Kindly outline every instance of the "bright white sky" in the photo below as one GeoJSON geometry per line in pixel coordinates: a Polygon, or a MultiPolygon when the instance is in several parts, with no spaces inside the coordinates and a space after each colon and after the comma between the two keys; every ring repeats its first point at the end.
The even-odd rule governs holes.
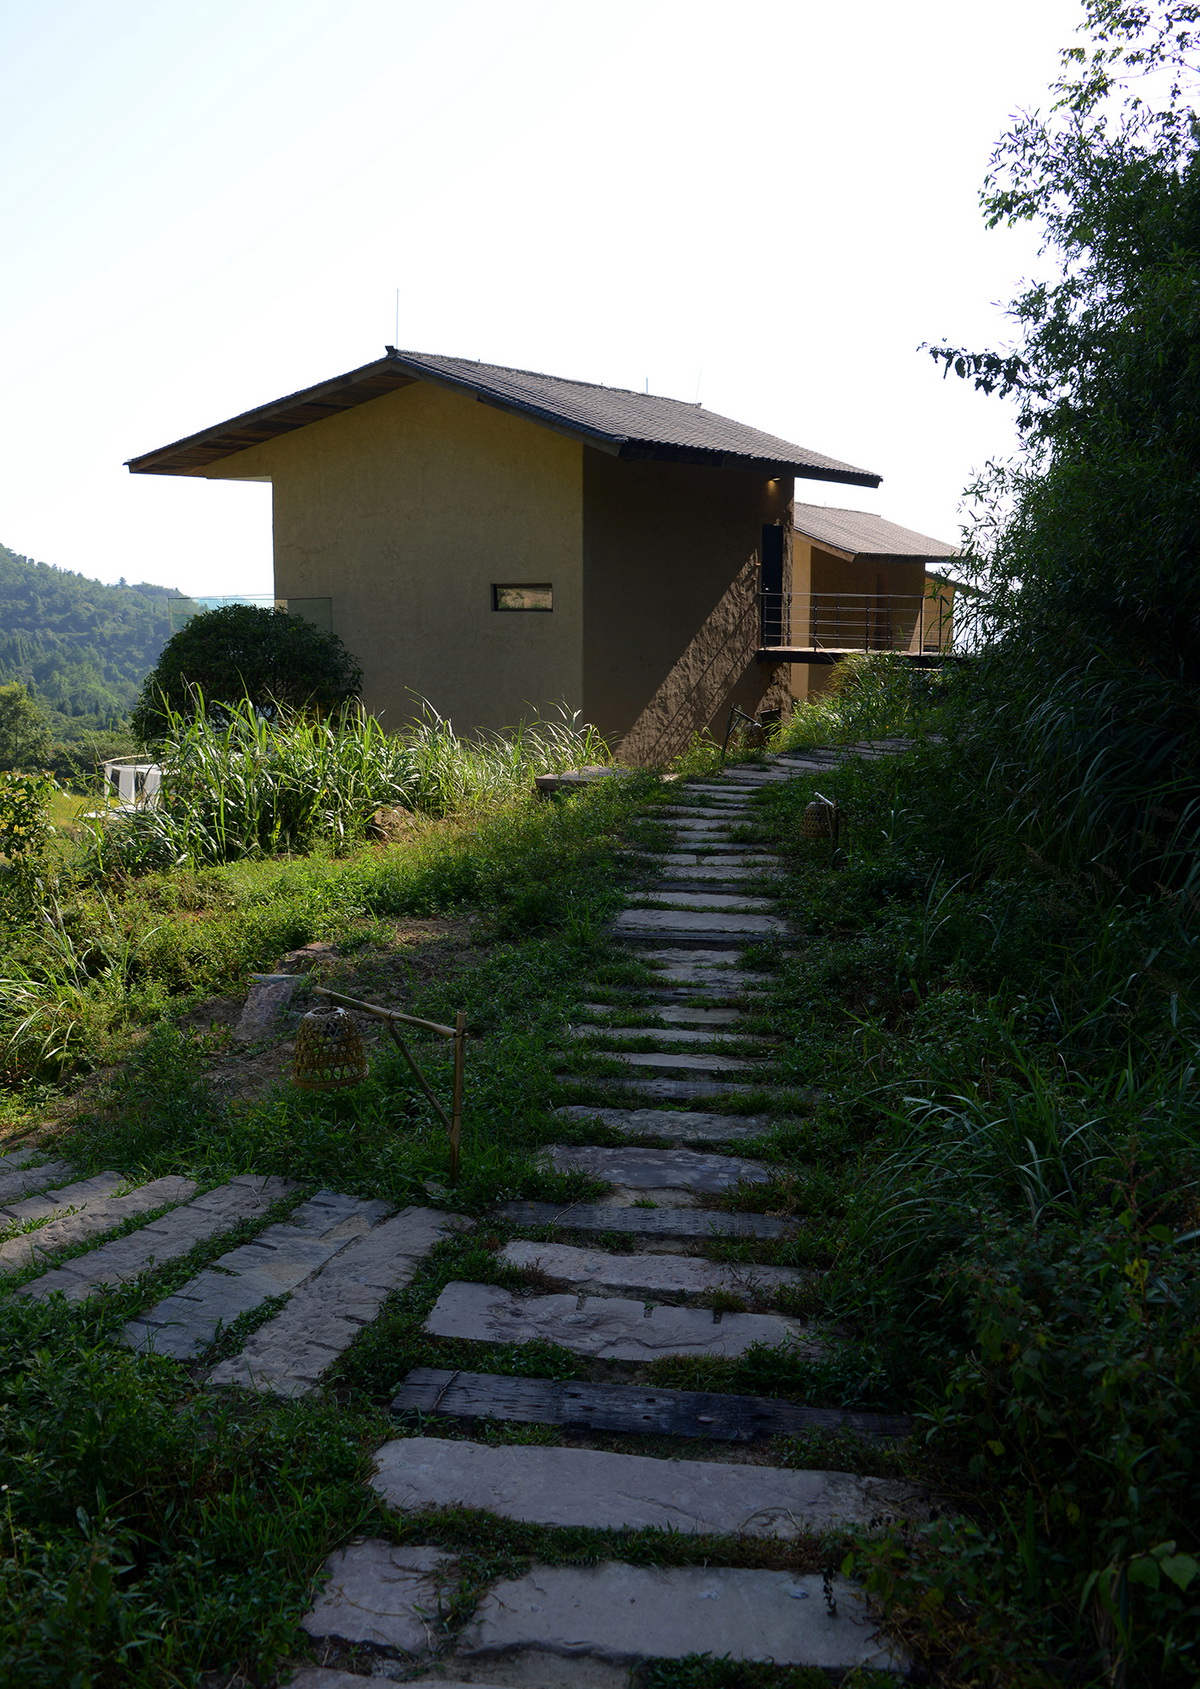
{"type": "Polygon", "coordinates": [[[0,380],[0,543],[68,569],[213,593],[270,591],[270,488],[127,474],[124,459],[378,356],[394,337],[402,347],[470,357],[684,398],[884,475],[879,493],[798,482],[798,497],[874,510],[939,537],[957,536],[959,498],[974,469],[1011,444],[1005,408],[941,377],[919,342],[993,343],[1006,335],[1000,307],[1037,263],[1030,232],[986,232],[976,201],[991,146],[1017,107],[1039,105],[1082,13],[1078,0],[854,0],[259,0],[0,0],[0,380]]]}

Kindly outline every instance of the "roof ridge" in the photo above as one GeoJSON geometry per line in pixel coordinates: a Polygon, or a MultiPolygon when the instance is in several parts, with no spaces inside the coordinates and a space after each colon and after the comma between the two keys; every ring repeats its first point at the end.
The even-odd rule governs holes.
{"type": "Polygon", "coordinates": [[[431,354],[385,346],[385,351],[402,359],[440,360],[454,363],[473,364],[476,368],[494,370],[501,373],[528,376],[541,380],[642,398],[648,397],[689,408],[702,409],[701,401],[685,401],[670,396],[619,387],[593,381],[564,377],[514,366],[493,365],[481,359],[471,359],[449,354],[431,354]]]}

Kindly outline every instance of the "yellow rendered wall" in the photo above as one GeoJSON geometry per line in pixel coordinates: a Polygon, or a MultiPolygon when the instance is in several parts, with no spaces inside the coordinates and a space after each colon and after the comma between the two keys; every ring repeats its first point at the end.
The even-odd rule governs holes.
{"type": "Polygon", "coordinates": [[[752,714],[763,708],[790,708],[791,692],[787,666],[758,665],[758,568],[762,526],[778,520],[788,524],[793,481],[744,470],[618,459],[591,448],[584,448],[584,712],[632,763],[658,764],[683,750],[697,730],[723,735],[732,703],[752,714]]]}
{"type": "Polygon", "coordinates": [[[422,381],[210,465],[209,478],[270,478],[274,491],[275,593],[281,597],[330,597],[333,628],[364,668],[364,705],[393,728],[412,718],[423,696],[461,732],[503,728],[564,703],[576,710],[582,705],[582,448],[577,442],[467,397],[422,381]],[[491,584],[552,583],[555,608],[550,612],[493,612],[491,584]]]}

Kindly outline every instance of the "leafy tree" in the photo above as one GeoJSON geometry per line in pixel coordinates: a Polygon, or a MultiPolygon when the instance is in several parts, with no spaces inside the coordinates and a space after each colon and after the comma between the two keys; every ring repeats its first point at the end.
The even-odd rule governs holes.
{"type": "Polygon", "coordinates": [[[0,545],[0,682],[21,681],[46,711],[55,738],[76,739],[111,731],[132,709],[145,676],[157,660],[169,636],[168,602],[181,596],[175,590],[147,585],[113,586],[18,555],[0,545]]]}
{"type": "Polygon", "coordinates": [[[50,752],[50,734],[45,714],[21,683],[0,684],[0,768],[14,769],[44,763],[50,752]]]}
{"type": "Polygon", "coordinates": [[[356,696],[362,681],[361,670],[337,636],[285,611],[233,605],[198,615],[172,637],[145,683],[133,717],[134,730],[148,740],[164,729],[170,711],[189,716],[200,692],[208,707],[237,704],[246,697],[262,712],[269,715],[278,707],[330,710],[356,696]]]}
{"type": "Polygon", "coordinates": [[[981,480],[973,548],[986,586],[979,740],[989,746],[997,825],[1025,849],[1122,880],[1181,884],[1197,873],[1200,814],[1200,307],[1200,129],[1187,97],[1196,85],[1199,5],[1171,0],[1087,0],[1083,43],[1066,50],[1048,111],[1021,115],[995,150],[982,198],[989,224],[1035,223],[1058,274],[1028,284],[1009,308],[1016,332],[1012,346],[983,352],[931,347],[946,369],[1017,402],[1021,449],[1014,463],[991,465],[981,480]]]}

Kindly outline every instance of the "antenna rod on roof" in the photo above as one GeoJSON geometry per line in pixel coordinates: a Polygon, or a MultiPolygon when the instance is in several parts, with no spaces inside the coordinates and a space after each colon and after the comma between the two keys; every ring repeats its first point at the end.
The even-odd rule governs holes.
{"type": "Polygon", "coordinates": [[[399,336],[399,313],[400,291],[398,286],[395,292],[395,335],[393,344],[398,346],[399,336]]]}

